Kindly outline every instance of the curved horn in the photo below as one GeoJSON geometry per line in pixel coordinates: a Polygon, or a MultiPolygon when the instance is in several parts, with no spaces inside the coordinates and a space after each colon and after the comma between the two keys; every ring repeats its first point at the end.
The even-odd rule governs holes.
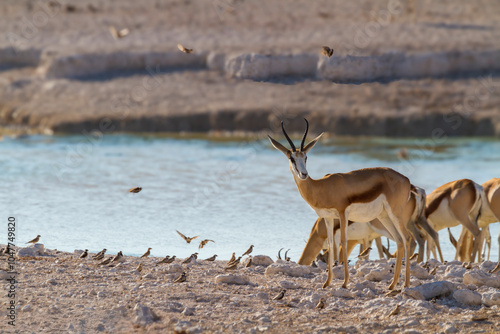
{"type": "Polygon", "coordinates": [[[291,147],[293,151],[296,151],[296,148],[291,140],[287,134],[285,130],[283,121],[281,121],[281,127],[284,134],[291,147]]]}
{"type": "Polygon", "coordinates": [[[305,150],[304,149],[304,145],[305,141],[308,131],[309,124],[308,123],[307,119],[304,118],[304,119],[306,123],[306,128],[301,144],[301,151],[305,150]]]}
{"type": "Polygon", "coordinates": [[[282,259],[280,253],[283,248],[281,248],[278,253],[278,259],[281,260],[282,259]]]}

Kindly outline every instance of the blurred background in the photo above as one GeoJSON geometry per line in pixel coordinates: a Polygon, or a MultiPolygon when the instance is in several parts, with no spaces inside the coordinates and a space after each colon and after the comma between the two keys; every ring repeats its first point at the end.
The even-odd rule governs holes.
{"type": "MultiPolygon", "coordinates": [[[[316,216],[298,193],[284,156],[270,147],[265,134],[283,140],[279,124],[283,120],[295,140],[301,140],[305,117],[310,121],[310,138],[325,130],[324,139],[311,151],[308,168],[312,177],[374,166],[389,166],[401,172],[429,193],[443,183],[469,177],[480,184],[498,175],[500,123],[500,3],[496,1],[266,1],[223,0],[183,1],[5,0],[0,5],[0,181],[6,191],[0,195],[1,212],[19,217],[19,241],[26,242],[40,233],[46,247],[69,251],[76,249],[121,251],[136,256],[153,246],[152,254],[187,256],[197,250],[195,243],[187,245],[174,231],[216,240],[201,251],[208,257],[216,253],[224,259],[255,244],[255,252],[274,256],[280,248],[290,249],[292,260],[298,260],[316,216]],[[128,193],[129,187],[144,187],[139,194],[128,193]],[[331,56],[321,53],[324,45],[334,50],[331,56]]],[[[492,225],[492,260],[498,259],[498,223],[492,225]]],[[[454,251],[444,230],[440,236],[449,261],[454,251]]],[[[460,227],[451,230],[457,237],[460,227]]]]}

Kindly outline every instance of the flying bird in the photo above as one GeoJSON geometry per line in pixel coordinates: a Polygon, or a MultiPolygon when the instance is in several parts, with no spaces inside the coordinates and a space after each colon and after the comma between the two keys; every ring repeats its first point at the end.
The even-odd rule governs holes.
{"type": "Polygon", "coordinates": [[[286,289],[282,289],[279,294],[272,298],[272,300],[279,300],[283,299],[284,295],[285,295],[286,289]]]}
{"type": "Polygon", "coordinates": [[[199,237],[200,236],[191,237],[187,237],[183,234],[177,230],[175,231],[188,243],[189,243],[193,240],[199,237]]]}
{"type": "Polygon", "coordinates": [[[88,249],[85,249],[79,257],[80,258],[86,258],[88,255],[88,249]]]}
{"type": "Polygon", "coordinates": [[[41,237],[41,235],[37,235],[37,237],[27,242],[28,245],[28,243],[32,243],[34,244],[38,243],[38,242],[41,237]]]}
{"type": "Polygon", "coordinates": [[[249,255],[251,253],[252,253],[254,245],[251,245],[242,255],[242,256],[249,255]]]}
{"type": "Polygon", "coordinates": [[[178,49],[182,52],[187,53],[193,53],[194,51],[193,49],[189,49],[184,47],[183,45],[179,44],[177,44],[178,49]]]}
{"type": "Polygon", "coordinates": [[[201,249],[209,242],[214,242],[215,244],[215,241],[207,239],[205,239],[201,241],[199,245],[199,249],[201,249]]]}
{"type": "Polygon", "coordinates": [[[174,283],[178,283],[185,282],[186,280],[186,274],[184,271],[179,277],[174,280],[174,283]]]}
{"type": "Polygon", "coordinates": [[[327,46],[323,46],[321,50],[321,53],[326,56],[330,58],[333,55],[334,49],[331,48],[327,46]]]}
{"type": "Polygon", "coordinates": [[[130,191],[128,192],[133,193],[139,193],[142,189],[142,187],[135,187],[128,190],[130,191]]]}
{"type": "Polygon", "coordinates": [[[125,37],[130,34],[130,30],[126,28],[120,29],[122,30],[117,30],[114,26],[110,26],[109,29],[110,32],[114,39],[117,40],[125,37]]]}
{"type": "Polygon", "coordinates": [[[211,257],[204,260],[206,261],[215,261],[215,260],[217,256],[216,254],[211,257]]]}
{"type": "Polygon", "coordinates": [[[149,256],[150,254],[150,250],[153,248],[148,248],[148,250],[139,258],[145,258],[149,256]]]}

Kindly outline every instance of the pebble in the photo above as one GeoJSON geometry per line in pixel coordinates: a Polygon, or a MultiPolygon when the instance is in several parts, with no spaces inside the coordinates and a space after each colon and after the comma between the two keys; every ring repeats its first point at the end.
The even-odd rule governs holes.
{"type": "Polygon", "coordinates": [[[159,320],[158,316],[148,307],[137,303],[134,308],[134,310],[136,313],[136,318],[134,319],[134,323],[144,326],[145,326],[158,320],[159,320]]]}
{"type": "Polygon", "coordinates": [[[232,274],[229,274],[225,275],[219,275],[215,277],[215,282],[218,283],[234,284],[239,285],[246,285],[250,284],[250,280],[247,276],[232,274]]]}
{"type": "Polygon", "coordinates": [[[453,297],[459,302],[466,305],[481,305],[482,301],[481,300],[482,298],[481,294],[477,293],[477,292],[466,289],[460,289],[462,290],[457,290],[453,293],[453,297]]]}

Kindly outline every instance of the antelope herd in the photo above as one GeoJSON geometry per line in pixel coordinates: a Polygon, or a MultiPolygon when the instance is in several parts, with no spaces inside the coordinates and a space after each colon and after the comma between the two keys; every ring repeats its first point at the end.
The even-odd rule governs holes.
{"type": "MultiPolygon", "coordinates": [[[[347,258],[356,245],[361,244],[360,252],[369,248],[374,239],[381,257],[385,254],[396,258],[393,279],[388,289],[393,290],[397,284],[400,276],[403,258],[409,259],[418,244],[417,262],[423,261],[425,251],[428,259],[431,253],[443,263],[438,233],[442,229],[461,225],[462,231],[457,242],[455,259],[463,262],[480,261],[484,260],[483,250],[491,245],[488,224],[500,221],[500,178],[494,178],[480,185],[471,180],[465,179],[455,181],[442,185],[426,196],[425,190],[411,184],[407,177],[389,168],[367,168],[345,173],[326,174],[322,179],[311,179],[306,168],[307,154],[315,145],[322,134],[304,146],[309,126],[306,119],[306,127],[300,147],[296,148],[281,122],[282,131],[291,148],[287,148],[269,136],[272,145],[287,156],[292,174],[300,194],[318,215],[298,264],[311,265],[323,249],[328,255],[328,275],[323,287],[327,287],[331,283],[333,262],[338,260],[342,263],[347,263],[347,258]],[[395,255],[390,254],[379,239],[383,236],[394,241],[398,247],[395,255]]],[[[410,286],[410,261],[406,261],[404,287],[410,286]]],[[[349,276],[348,266],[344,266],[344,277],[343,288],[347,287],[349,276]]]]}

